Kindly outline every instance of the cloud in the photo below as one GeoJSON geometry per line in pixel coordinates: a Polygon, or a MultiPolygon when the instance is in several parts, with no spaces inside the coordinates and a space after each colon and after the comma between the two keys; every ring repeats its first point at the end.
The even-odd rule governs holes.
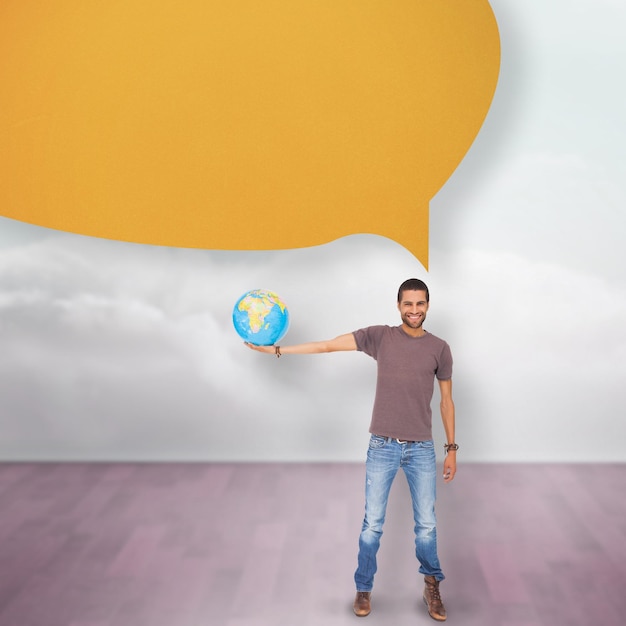
{"type": "Polygon", "coordinates": [[[620,442],[626,437],[626,427],[614,410],[626,401],[623,383],[626,373],[626,331],[621,321],[626,315],[626,288],[624,284],[600,278],[591,272],[583,272],[505,252],[470,250],[458,254],[456,275],[446,275],[446,289],[442,290],[440,306],[455,313],[445,329],[455,353],[455,379],[459,408],[459,439],[466,442],[465,453],[477,458],[506,461],[573,460],[624,460],[620,442]]]}
{"type": "MultiPolygon", "coordinates": [[[[578,460],[622,457],[617,442],[626,435],[612,408],[623,404],[626,296],[622,284],[555,264],[494,250],[461,250],[430,275],[400,246],[377,236],[351,237],[319,248],[261,253],[224,253],[149,247],[61,234],[0,252],[0,330],[3,348],[0,358],[0,453],[3,458],[147,460],[362,460],[375,384],[375,362],[360,353],[275,358],[247,350],[232,328],[230,317],[235,300],[246,290],[257,286],[273,288],[287,300],[293,319],[285,343],[324,339],[374,323],[397,324],[396,285],[409,276],[425,276],[432,293],[428,330],[450,341],[455,358],[455,395],[459,414],[458,427],[465,460],[578,460]]],[[[435,399],[436,440],[442,439],[435,399]]]]}
{"type": "Polygon", "coordinates": [[[464,181],[463,173],[433,201],[433,231],[435,235],[444,230],[440,241],[432,246],[432,267],[440,262],[441,244],[445,253],[456,252],[464,248],[473,248],[512,252],[535,261],[566,265],[584,273],[591,272],[614,281],[622,281],[626,274],[626,251],[622,243],[623,233],[626,228],[626,217],[622,209],[626,196],[625,177],[616,177],[608,166],[583,154],[547,152],[520,152],[494,168],[489,173],[489,181],[473,194],[471,183],[466,186],[469,193],[463,195],[464,181]],[[462,211],[455,210],[455,205],[464,207],[462,211]],[[444,222],[452,213],[453,220],[444,222]]]}
{"type": "Polygon", "coordinates": [[[355,457],[353,427],[366,436],[373,390],[374,363],[361,355],[327,355],[311,358],[278,360],[246,350],[231,326],[231,312],[236,299],[249,288],[266,287],[278,291],[289,304],[293,321],[287,340],[291,342],[328,338],[371,323],[396,320],[395,291],[401,281],[424,270],[408,252],[393,242],[374,236],[353,237],[321,248],[275,252],[229,253],[151,247],[57,233],[28,243],[6,247],[0,252],[0,313],[3,350],[1,354],[0,453],[4,458],[179,458],[183,459],[355,457]],[[332,434],[322,447],[325,432],[332,434]]]}

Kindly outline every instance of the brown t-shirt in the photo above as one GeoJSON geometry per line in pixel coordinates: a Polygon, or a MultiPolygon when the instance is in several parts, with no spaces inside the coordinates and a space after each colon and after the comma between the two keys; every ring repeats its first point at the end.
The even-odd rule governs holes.
{"type": "Polygon", "coordinates": [[[377,385],[370,429],[370,433],[404,440],[421,441],[432,439],[432,413],[430,405],[433,393],[434,379],[447,380],[452,377],[452,354],[446,342],[428,332],[420,337],[411,337],[400,327],[381,326],[370,326],[353,332],[358,349],[377,360],[377,385]]]}

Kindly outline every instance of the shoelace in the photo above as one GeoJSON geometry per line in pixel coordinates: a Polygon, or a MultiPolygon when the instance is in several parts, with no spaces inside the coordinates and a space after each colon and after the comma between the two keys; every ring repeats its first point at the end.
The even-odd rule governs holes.
{"type": "Polygon", "coordinates": [[[439,590],[439,586],[435,584],[429,584],[428,586],[431,593],[433,602],[440,604],[442,603],[439,590]]]}

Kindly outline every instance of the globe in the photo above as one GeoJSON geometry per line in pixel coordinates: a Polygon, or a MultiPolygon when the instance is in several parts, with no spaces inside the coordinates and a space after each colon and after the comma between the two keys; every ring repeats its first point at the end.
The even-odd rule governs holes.
{"type": "Polygon", "coordinates": [[[287,332],[289,325],[289,312],[283,301],[275,292],[259,289],[246,292],[238,299],[234,307],[232,317],[235,330],[243,340],[249,343],[260,346],[276,344],[287,332]]]}

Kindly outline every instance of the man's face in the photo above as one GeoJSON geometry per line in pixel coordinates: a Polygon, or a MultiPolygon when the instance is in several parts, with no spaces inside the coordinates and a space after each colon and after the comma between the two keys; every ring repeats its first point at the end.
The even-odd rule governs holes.
{"type": "Polygon", "coordinates": [[[403,324],[410,329],[415,330],[420,329],[425,319],[429,305],[426,299],[426,291],[404,290],[398,306],[403,324]]]}

